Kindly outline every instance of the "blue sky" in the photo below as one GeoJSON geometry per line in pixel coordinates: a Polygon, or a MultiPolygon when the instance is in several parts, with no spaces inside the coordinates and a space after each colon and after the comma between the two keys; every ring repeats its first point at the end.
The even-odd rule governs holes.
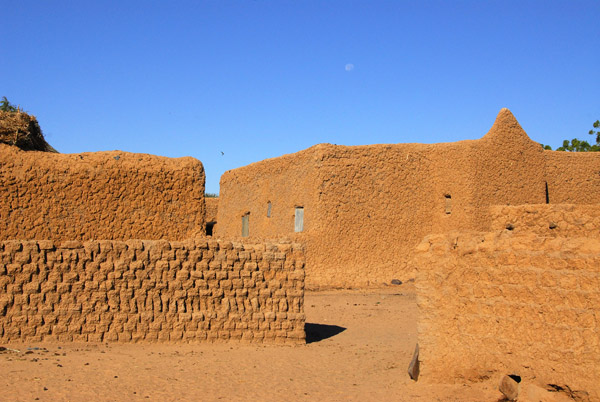
{"type": "Polygon", "coordinates": [[[347,145],[414,142],[431,143],[480,138],[488,131],[501,107],[509,107],[532,139],[556,147],[566,138],[592,139],[586,134],[600,115],[600,1],[437,1],[265,0],[151,1],[1,1],[0,24],[4,32],[0,47],[0,94],[37,116],[49,143],[61,152],[70,153],[116,149],[174,157],[192,156],[202,161],[207,172],[206,191],[217,192],[220,175],[227,170],[325,142],[347,145]]]}

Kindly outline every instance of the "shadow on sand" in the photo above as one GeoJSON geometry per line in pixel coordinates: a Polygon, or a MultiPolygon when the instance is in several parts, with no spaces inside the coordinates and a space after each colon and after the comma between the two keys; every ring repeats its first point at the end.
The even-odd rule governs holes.
{"type": "Polygon", "coordinates": [[[346,330],[346,328],[335,325],[331,325],[310,323],[305,323],[306,342],[307,344],[321,341],[328,338],[332,337],[346,330]]]}

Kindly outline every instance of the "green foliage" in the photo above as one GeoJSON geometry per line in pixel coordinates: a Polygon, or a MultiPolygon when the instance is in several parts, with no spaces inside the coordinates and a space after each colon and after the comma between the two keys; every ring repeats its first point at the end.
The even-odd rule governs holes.
{"type": "Polygon", "coordinates": [[[591,135],[595,135],[596,137],[596,144],[599,145],[600,145],[600,129],[599,131],[600,125],[600,119],[593,123],[593,125],[594,129],[590,130],[588,134],[591,135]]]}
{"type": "Polygon", "coordinates": [[[13,105],[7,100],[6,96],[3,96],[2,101],[0,101],[0,111],[11,112],[15,112],[19,111],[19,108],[18,108],[13,105]]]}
{"type": "Polygon", "coordinates": [[[586,141],[579,140],[575,138],[570,141],[565,139],[562,146],[556,149],[559,151],[582,152],[595,152],[600,151],[600,146],[596,144],[591,145],[586,141]]]}
{"type": "Polygon", "coordinates": [[[586,141],[578,140],[580,139],[575,138],[570,141],[565,139],[562,146],[556,149],[558,151],[581,152],[600,152],[600,120],[593,123],[593,129],[588,132],[588,134],[596,136],[595,140],[596,144],[591,144],[586,141]]]}
{"type": "Polygon", "coordinates": [[[218,198],[219,195],[215,193],[205,193],[205,197],[208,198],[218,198]]]}
{"type": "Polygon", "coordinates": [[[552,147],[549,145],[540,144],[544,150],[552,150],[552,147]]]}

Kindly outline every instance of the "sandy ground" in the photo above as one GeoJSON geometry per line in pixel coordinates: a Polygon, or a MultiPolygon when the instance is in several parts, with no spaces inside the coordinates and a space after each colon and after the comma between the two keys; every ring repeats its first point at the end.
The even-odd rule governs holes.
{"type": "Polygon", "coordinates": [[[235,400],[285,401],[289,400],[366,401],[498,401],[502,396],[492,382],[466,385],[434,385],[411,381],[406,372],[416,343],[416,307],[414,286],[410,283],[384,289],[365,291],[307,292],[305,299],[308,344],[299,346],[224,344],[19,344],[2,345],[11,349],[0,353],[0,401],[59,400],[80,401],[112,400],[200,400],[204,401],[235,400]]]}

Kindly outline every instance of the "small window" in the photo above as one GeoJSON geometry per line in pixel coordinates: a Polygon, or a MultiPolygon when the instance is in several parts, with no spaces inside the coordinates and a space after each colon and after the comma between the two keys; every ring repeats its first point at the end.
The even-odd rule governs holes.
{"type": "Polygon", "coordinates": [[[267,217],[271,217],[272,202],[271,204],[270,200],[267,205],[267,217]]]}
{"type": "Polygon", "coordinates": [[[303,207],[296,207],[295,210],[295,224],[294,228],[295,232],[301,232],[303,231],[304,223],[304,211],[303,207]]]}
{"type": "Polygon", "coordinates": [[[249,235],[249,213],[246,213],[246,214],[242,216],[242,237],[248,237],[249,235]]]}
{"type": "Polygon", "coordinates": [[[451,214],[452,206],[452,204],[451,195],[447,194],[445,196],[445,213],[447,214],[451,214]]]}

